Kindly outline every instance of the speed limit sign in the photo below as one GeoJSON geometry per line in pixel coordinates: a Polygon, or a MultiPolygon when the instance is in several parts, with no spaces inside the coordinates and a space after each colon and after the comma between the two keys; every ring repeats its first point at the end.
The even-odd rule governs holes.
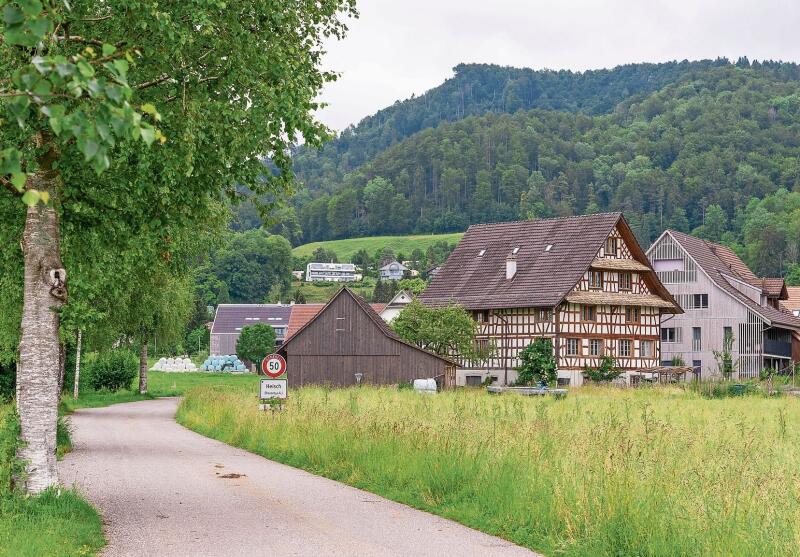
{"type": "Polygon", "coordinates": [[[285,360],[280,354],[270,354],[263,359],[261,363],[261,369],[264,374],[270,377],[275,378],[279,377],[285,373],[287,365],[285,360]]]}

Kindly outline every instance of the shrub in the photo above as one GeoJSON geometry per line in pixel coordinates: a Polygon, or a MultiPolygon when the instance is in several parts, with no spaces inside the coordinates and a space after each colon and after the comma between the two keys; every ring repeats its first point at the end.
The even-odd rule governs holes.
{"type": "Polygon", "coordinates": [[[127,349],[117,349],[100,354],[96,360],[87,365],[86,374],[86,383],[91,389],[96,390],[106,389],[112,391],[124,389],[129,389],[133,380],[137,376],[139,363],[137,355],[127,349]]]}
{"type": "Polygon", "coordinates": [[[584,369],[583,374],[585,379],[594,382],[611,382],[622,374],[622,371],[616,367],[614,359],[610,356],[605,355],[601,358],[600,363],[597,368],[591,368],[587,365],[584,369]]]}
{"type": "Polygon", "coordinates": [[[523,349],[519,356],[521,364],[517,369],[518,373],[516,384],[521,385],[529,385],[535,381],[549,384],[555,382],[557,378],[557,365],[554,357],[552,340],[545,338],[538,338],[523,349]]]}
{"type": "Polygon", "coordinates": [[[16,375],[16,364],[13,362],[5,364],[0,362],[0,402],[11,400],[15,395],[16,375]]]}
{"type": "Polygon", "coordinates": [[[23,471],[22,463],[16,457],[16,451],[18,446],[19,426],[19,421],[13,404],[0,404],[0,498],[7,494],[12,490],[14,479],[17,476],[23,471]]]}

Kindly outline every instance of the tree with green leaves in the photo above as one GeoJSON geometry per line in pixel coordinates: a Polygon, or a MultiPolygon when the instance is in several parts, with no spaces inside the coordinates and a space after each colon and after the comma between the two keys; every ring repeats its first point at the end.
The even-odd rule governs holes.
{"type": "Polygon", "coordinates": [[[537,338],[522,350],[519,355],[520,365],[516,369],[518,374],[516,383],[522,385],[530,385],[535,382],[542,382],[549,385],[557,380],[557,365],[555,360],[552,340],[548,338],[537,338]]]}
{"type": "Polygon", "coordinates": [[[428,284],[422,279],[417,277],[418,278],[401,279],[398,283],[398,289],[403,290],[409,291],[416,296],[420,294],[424,291],[428,284]]]}
{"type": "Polygon", "coordinates": [[[275,351],[276,335],[274,328],[270,325],[260,323],[253,325],[243,327],[236,345],[236,352],[238,357],[249,361],[258,367],[262,360],[268,355],[275,351]]]}
{"type": "Polygon", "coordinates": [[[598,366],[593,368],[587,365],[585,367],[583,372],[582,372],[585,379],[597,383],[607,383],[612,381],[619,377],[623,372],[617,367],[614,359],[610,355],[601,356],[598,366]]]}
{"type": "Polygon", "coordinates": [[[27,462],[26,488],[37,493],[56,483],[55,438],[58,399],[59,315],[70,306],[68,280],[72,270],[62,262],[63,223],[80,223],[81,235],[119,223],[126,238],[156,238],[161,258],[171,258],[171,237],[158,233],[168,223],[191,227],[221,195],[238,196],[235,184],[245,184],[254,194],[284,195],[292,180],[289,146],[301,137],[310,145],[319,145],[328,131],[313,118],[315,99],[323,84],[336,76],[319,68],[324,37],[341,37],[346,29],[341,17],[355,14],[353,0],[326,0],[315,4],[259,0],[213,0],[165,5],[155,0],[62,1],[17,0],[3,1],[2,40],[0,44],[0,104],[1,120],[0,182],[7,193],[27,205],[24,228],[14,245],[22,244],[24,297],[22,301],[17,384],[22,446],[19,456],[27,462]],[[266,172],[259,158],[269,155],[276,171],[266,172]]]}
{"type": "Polygon", "coordinates": [[[415,299],[404,308],[391,324],[394,331],[403,339],[419,347],[443,356],[458,357],[470,362],[479,362],[487,359],[493,350],[491,346],[481,347],[476,343],[478,324],[463,307],[454,304],[444,307],[429,307],[415,299]]]}
{"type": "Polygon", "coordinates": [[[738,367],[738,361],[733,358],[733,347],[735,339],[731,331],[726,330],[723,337],[723,341],[721,349],[712,351],[714,357],[717,363],[719,373],[723,379],[730,380],[738,367]]]}

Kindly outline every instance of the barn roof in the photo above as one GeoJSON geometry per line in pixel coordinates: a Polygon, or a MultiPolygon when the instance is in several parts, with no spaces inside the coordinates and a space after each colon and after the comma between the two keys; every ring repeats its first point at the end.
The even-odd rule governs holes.
{"type": "Polygon", "coordinates": [[[268,324],[276,327],[288,326],[291,312],[291,306],[279,304],[219,304],[217,308],[214,321],[211,330],[211,334],[239,334],[243,327],[260,323],[268,324]]]}
{"type": "Polygon", "coordinates": [[[281,352],[285,351],[286,347],[307,327],[309,326],[318,315],[322,314],[327,307],[340,296],[346,295],[350,296],[382,333],[387,337],[408,347],[444,361],[452,365],[456,365],[456,363],[449,359],[434,353],[427,351],[400,338],[380,316],[375,308],[377,306],[383,309],[384,304],[375,304],[371,305],[360,296],[347,287],[342,287],[331,299],[329,302],[322,307],[305,323],[294,332],[283,344],[280,348],[281,352]]]}
{"type": "Polygon", "coordinates": [[[666,311],[680,311],[670,294],[659,281],[621,213],[614,212],[572,217],[474,225],[469,228],[445,264],[420,296],[420,300],[429,305],[443,305],[451,302],[458,303],[468,309],[484,309],[526,307],[554,307],[561,302],[593,264],[596,255],[611,232],[618,227],[637,262],[636,268],[644,273],[652,292],[665,301],[666,311]],[[511,279],[506,279],[506,262],[510,257],[516,260],[516,275],[511,279]]]}
{"type": "Polygon", "coordinates": [[[731,281],[739,281],[750,285],[764,292],[767,296],[778,295],[785,289],[783,285],[783,279],[762,279],[757,277],[735,253],[728,247],[673,230],[669,230],[664,233],[672,236],[711,280],[721,289],[772,324],[800,330],[800,320],[787,311],[782,311],[769,306],[764,306],[742,293],[731,281]],[[776,280],[781,282],[781,288],[777,288],[776,280]],[[779,294],[769,294],[777,291],[779,294]]]}
{"type": "Polygon", "coordinates": [[[784,301],[782,305],[788,310],[793,312],[796,311],[800,311],[800,286],[791,286],[787,288],[788,298],[784,301]]]}
{"type": "MultiPolygon", "coordinates": [[[[309,304],[296,304],[292,306],[291,315],[289,319],[286,337],[287,339],[301,329],[309,322],[324,308],[326,304],[320,303],[313,303],[309,304]]],[[[369,304],[376,313],[382,312],[386,306],[385,304],[375,304],[369,304]]]]}

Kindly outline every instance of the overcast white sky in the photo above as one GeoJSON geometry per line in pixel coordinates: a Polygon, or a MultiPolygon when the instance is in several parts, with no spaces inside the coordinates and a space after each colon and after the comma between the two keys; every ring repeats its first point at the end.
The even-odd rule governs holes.
{"type": "Polygon", "coordinates": [[[581,70],[608,67],[626,63],[726,57],[735,59],[744,54],[751,59],[777,59],[800,62],[800,0],[381,0],[359,0],[360,19],[350,21],[350,31],[344,41],[328,43],[326,67],[343,73],[338,82],[328,85],[321,99],[331,105],[319,114],[322,121],[337,131],[394,102],[427,91],[452,75],[452,67],[461,62],[481,62],[522,67],[581,70]]]}

